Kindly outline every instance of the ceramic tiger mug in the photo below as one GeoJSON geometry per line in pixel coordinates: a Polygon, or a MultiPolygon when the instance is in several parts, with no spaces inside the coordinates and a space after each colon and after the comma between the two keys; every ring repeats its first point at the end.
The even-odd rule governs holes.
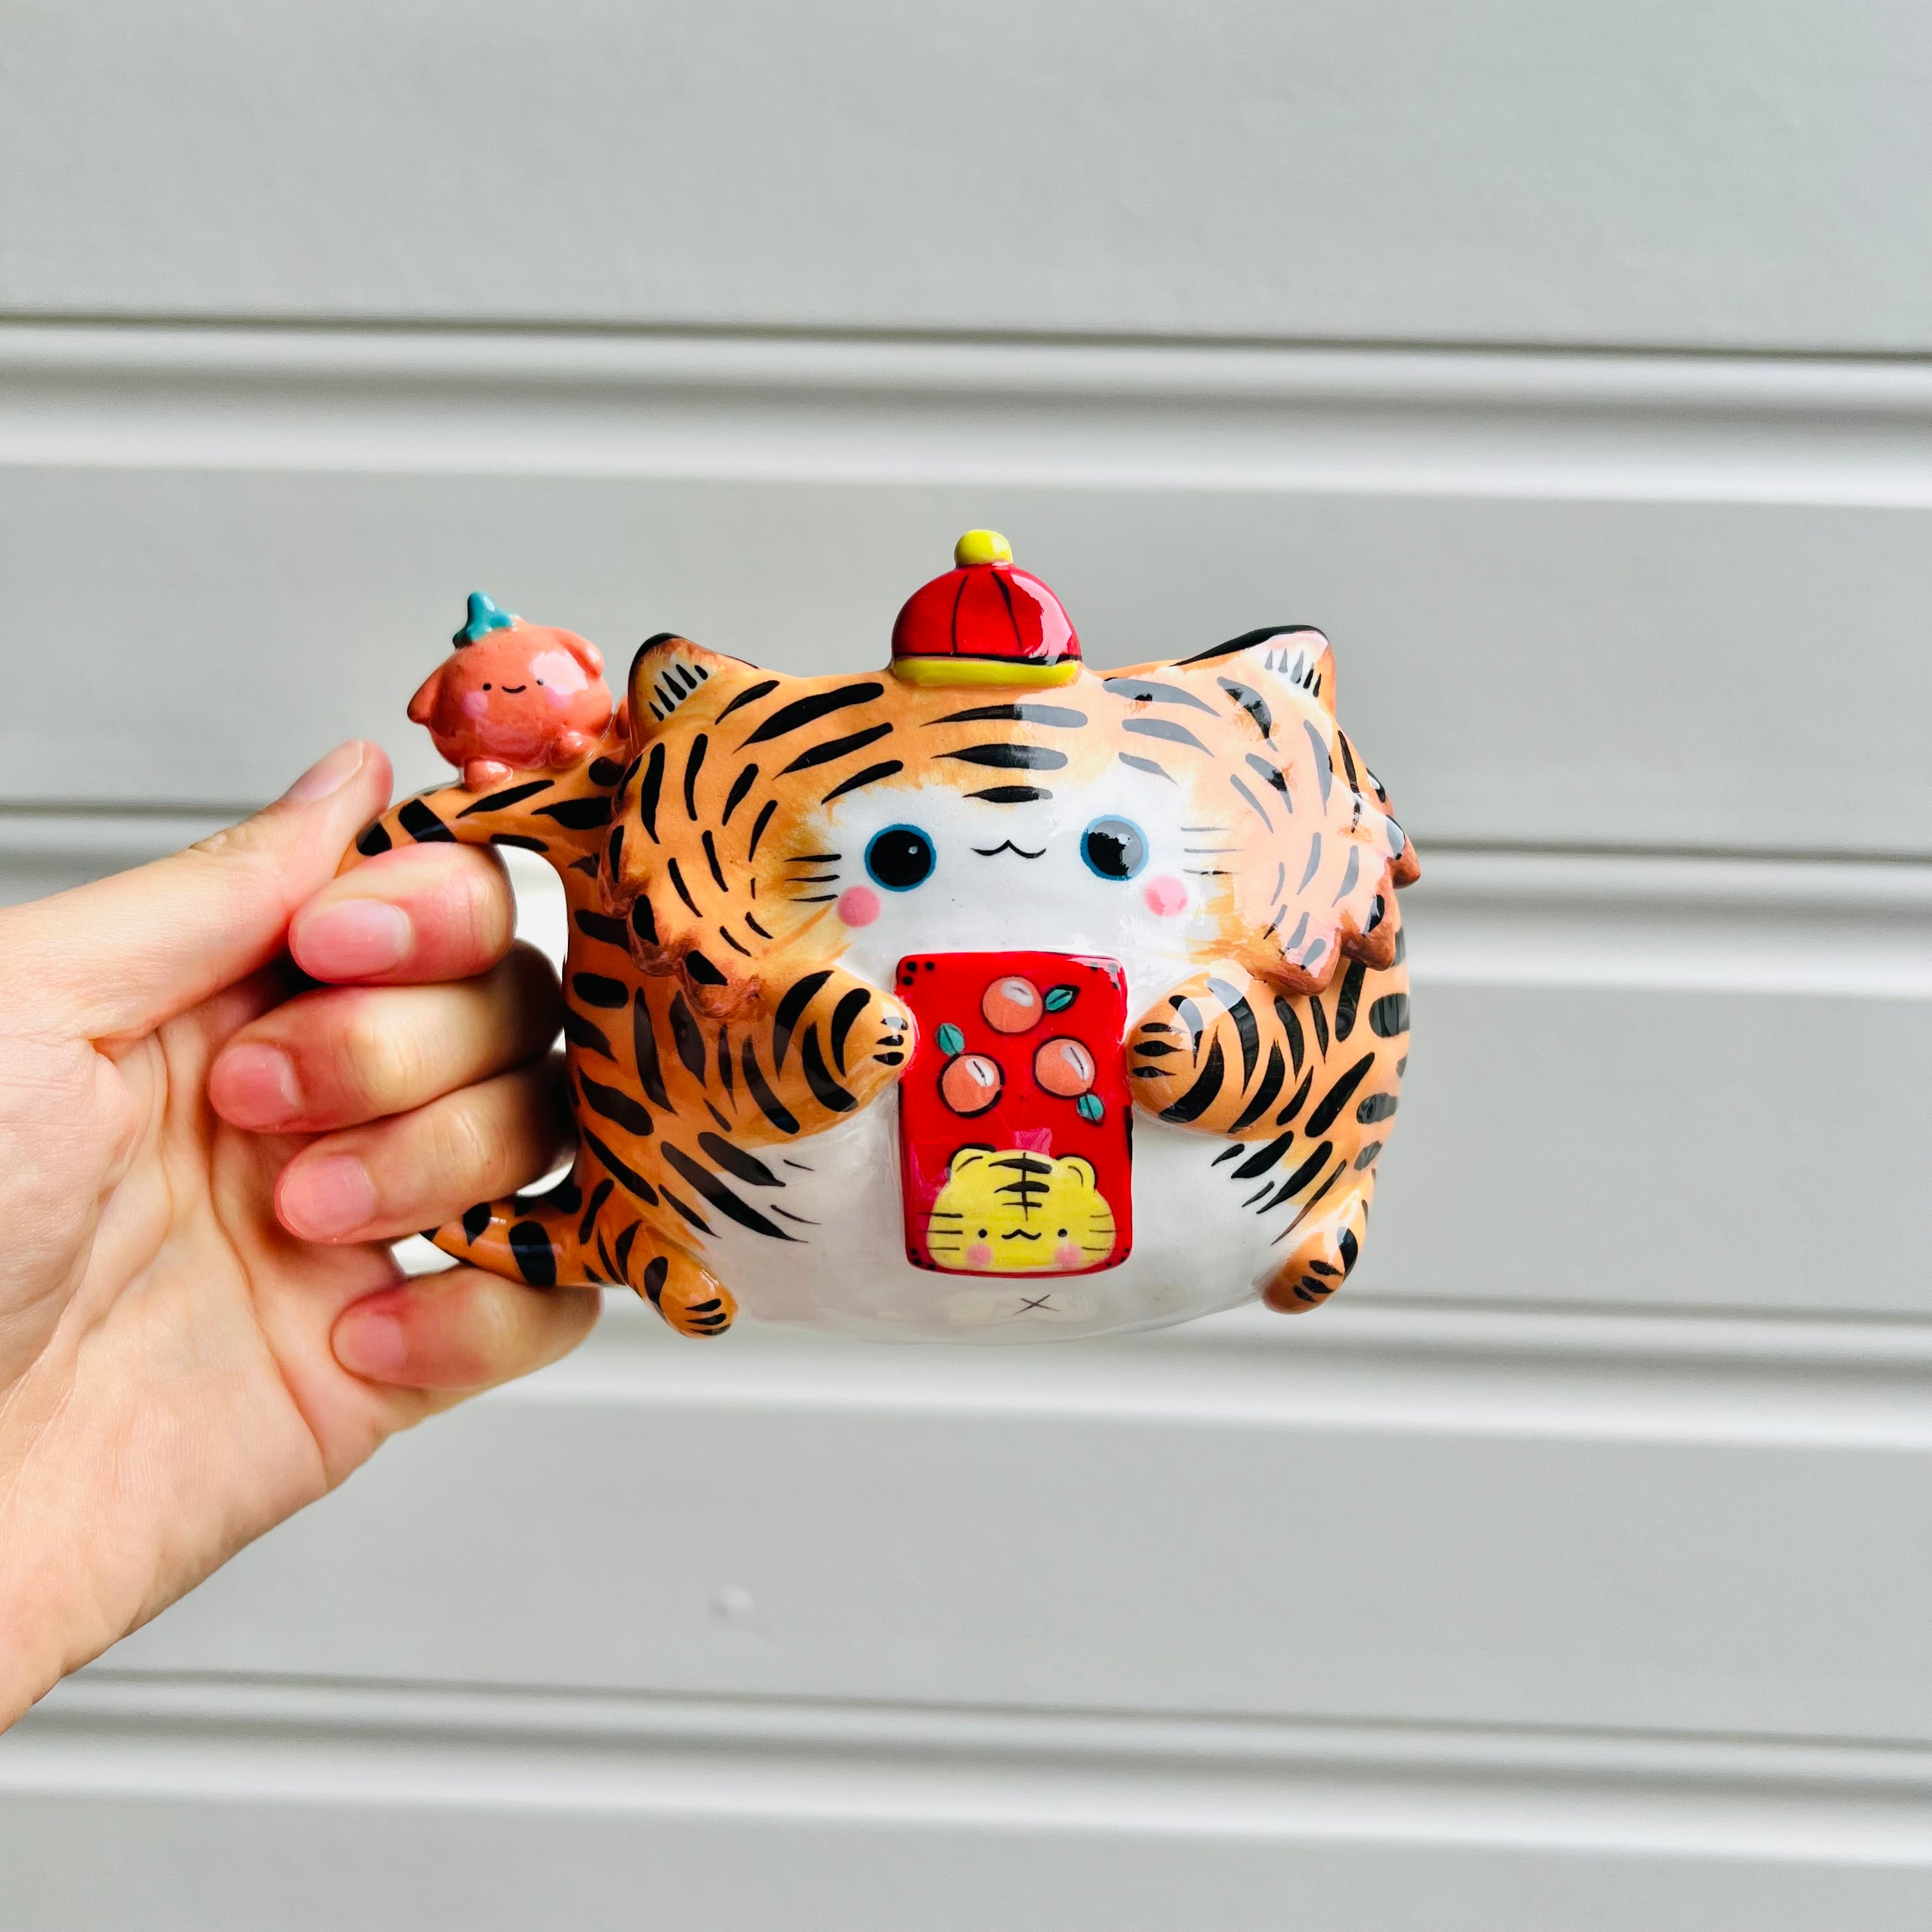
{"type": "Polygon", "coordinates": [[[540,852],[561,878],[569,913],[565,1044],[579,1148],[568,1178],[544,1192],[479,1204],[431,1237],[448,1254],[530,1284],[629,1285],[684,1335],[721,1335],[740,1317],[875,1336],[1021,1342],[1158,1326],[1261,1298],[1288,1312],[1319,1306],[1354,1266],[1406,1060],[1409,1013],[1397,888],[1420,871],[1383,788],[1335,720],[1333,656],[1322,633],[1302,626],[1262,628],[1172,662],[1096,674],[1059,601],[994,532],[973,531],[898,615],[888,668],[875,675],[794,678],[663,634],[640,647],[614,708],[595,646],[470,598],[467,621],[410,707],[464,778],[392,808],[358,842],[365,856],[406,840],[494,843],[540,852]]]}

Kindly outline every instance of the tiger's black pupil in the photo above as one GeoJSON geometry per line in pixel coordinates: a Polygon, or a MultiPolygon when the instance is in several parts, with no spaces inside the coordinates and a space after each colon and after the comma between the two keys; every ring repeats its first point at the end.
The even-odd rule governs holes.
{"type": "Polygon", "coordinates": [[[890,890],[904,891],[921,884],[934,871],[936,856],[930,838],[917,827],[895,825],[877,833],[868,845],[865,858],[868,872],[877,883],[890,890]]]}
{"type": "Polygon", "coordinates": [[[1123,880],[1132,878],[1146,862],[1147,850],[1143,834],[1131,822],[1118,818],[1105,818],[1094,821],[1083,834],[1082,853],[1088,866],[1098,875],[1110,880],[1123,880]]]}

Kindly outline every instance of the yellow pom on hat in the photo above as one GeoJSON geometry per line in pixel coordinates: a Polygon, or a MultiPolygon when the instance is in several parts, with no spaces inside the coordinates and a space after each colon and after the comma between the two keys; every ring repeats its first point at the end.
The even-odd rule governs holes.
{"type": "Polygon", "coordinates": [[[1006,538],[998,531],[976,528],[964,533],[956,543],[954,554],[956,567],[966,567],[1012,562],[1013,552],[1006,538]]]}

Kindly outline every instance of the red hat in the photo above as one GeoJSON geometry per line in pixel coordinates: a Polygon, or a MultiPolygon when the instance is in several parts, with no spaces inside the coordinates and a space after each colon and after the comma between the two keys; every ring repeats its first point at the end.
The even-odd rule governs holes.
{"type": "Polygon", "coordinates": [[[892,670],[899,678],[917,685],[1057,686],[1072,682],[1081,673],[1081,652],[1077,635],[1059,599],[1042,581],[1012,565],[1010,545],[996,532],[977,529],[965,533],[955,547],[956,568],[924,585],[903,606],[893,626],[892,670]]]}

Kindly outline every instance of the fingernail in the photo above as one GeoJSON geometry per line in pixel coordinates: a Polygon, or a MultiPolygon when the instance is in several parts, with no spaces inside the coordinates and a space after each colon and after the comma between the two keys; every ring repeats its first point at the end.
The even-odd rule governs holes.
{"type": "Polygon", "coordinates": [[[316,802],[338,790],[361,770],[368,749],[361,740],[349,740],[340,745],[315,764],[291,785],[284,796],[290,801],[304,804],[316,802]]]}
{"type": "Polygon", "coordinates": [[[217,1112],[232,1124],[262,1132],[284,1126],[299,1118],[302,1101],[290,1055],[279,1048],[261,1042],[244,1042],[230,1046],[218,1057],[209,1073],[208,1096],[217,1112]]]}
{"type": "Polygon", "coordinates": [[[314,977],[334,980],[367,977],[393,968],[407,956],[413,944],[413,925],[406,913],[392,904],[373,899],[352,898],[334,902],[298,916],[291,932],[291,950],[298,966],[314,977]]]}
{"type": "Polygon", "coordinates": [[[334,1327],[332,1348],[339,1363],[350,1372],[370,1380],[390,1379],[402,1368],[408,1356],[407,1336],[403,1324],[397,1317],[380,1308],[357,1304],[346,1310],[334,1327]]]}
{"type": "Polygon", "coordinates": [[[373,1220],[377,1204],[374,1189],[360,1160],[352,1156],[339,1154],[302,1162],[287,1170],[280,1190],[278,1204],[281,1218],[291,1231],[303,1238],[328,1240],[358,1233],[373,1220]]]}

